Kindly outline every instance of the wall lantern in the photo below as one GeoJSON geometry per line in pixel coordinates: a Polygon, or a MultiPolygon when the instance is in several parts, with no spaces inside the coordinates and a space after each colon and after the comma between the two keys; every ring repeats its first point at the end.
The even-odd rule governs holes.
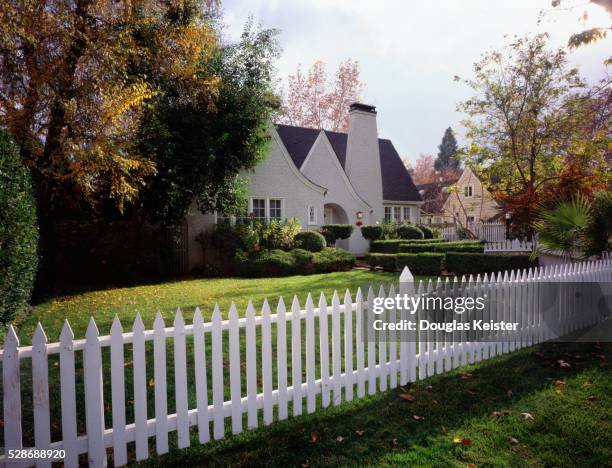
{"type": "Polygon", "coordinates": [[[364,219],[363,218],[363,213],[362,211],[358,211],[357,213],[356,211],[356,216],[358,220],[364,219]]]}

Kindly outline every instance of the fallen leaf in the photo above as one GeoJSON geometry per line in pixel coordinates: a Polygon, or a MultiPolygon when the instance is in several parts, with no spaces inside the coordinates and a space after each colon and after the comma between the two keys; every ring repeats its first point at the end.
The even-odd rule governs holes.
{"type": "Polygon", "coordinates": [[[553,382],[555,386],[559,386],[566,385],[566,382],[561,380],[556,380],[553,382]]]}
{"type": "Polygon", "coordinates": [[[336,439],[337,442],[343,442],[344,438],[342,436],[338,436],[336,439]]]}
{"type": "Polygon", "coordinates": [[[425,388],[427,391],[432,391],[433,389],[434,388],[430,385],[425,388]]]}
{"type": "Polygon", "coordinates": [[[311,432],[310,437],[311,444],[312,443],[317,443],[319,440],[319,435],[315,432],[311,432]]]}
{"type": "Polygon", "coordinates": [[[471,395],[476,395],[477,393],[476,391],[468,389],[467,392],[471,395]]]}
{"type": "Polygon", "coordinates": [[[413,401],[415,400],[415,396],[411,394],[407,393],[401,393],[400,396],[400,398],[406,401],[413,401]]]}
{"type": "Polygon", "coordinates": [[[441,426],[441,429],[440,429],[442,433],[447,433],[447,428],[445,426],[441,426]]]}
{"type": "Polygon", "coordinates": [[[433,399],[432,402],[433,404],[438,405],[439,403],[437,400],[433,399]]]}
{"type": "Polygon", "coordinates": [[[508,390],[507,392],[507,396],[510,398],[512,398],[513,394],[512,390],[508,390]]]}
{"type": "Polygon", "coordinates": [[[560,368],[571,368],[571,364],[563,360],[557,360],[557,364],[558,364],[560,368]]]}
{"type": "Polygon", "coordinates": [[[501,411],[494,411],[492,414],[497,417],[508,416],[511,412],[508,410],[503,410],[501,411]]]}
{"type": "Polygon", "coordinates": [[[555,393],[560,395],[561,393],[562,395],[562,391],[560,389],[556,389],[555,392],[555,393]]]}
{"type": "Polygon", "coordinates": [[[460,444],[462,440],[460,437],[454,437],[453,439],[453,443],[456,444],[460,444]]]}
{"type": "Polygon", "coordinates": [[[307,462],[308,463],[303,463],[301,464],[302,468],[309,468],[309,463],[307,462]]]}
{"type": "Polygon", "coordinates": [[[587,400],[593,402],[591,401],[596,401],[598,398],[596,396],[592,395],[588,397],[587,400]]]}
{"type": "Polygon", "coordinates": [[[472,463],[469,463],[465,466],[468,468],[476,468],[476,465],[472,463]]]}
{"type": "Polygon", "coordinates": [[[471,439],[467,438],[463,438],[461,442],[461,443],[463,446],[467,446],[471,445],[472,442],[471,439]]]}
{"type": "Polygon", "coordinates": [[[525,418],[523,419],[529,420],[533,420],[534,418],[532,414],[528,412],[521,412],[523,413],[519,413],[525,418]]]}
{"type": "Polygon", "coordinates": [[[148,384],[150,387],[154,387],[155,386],[155,382],[154,378],[151,378],[148,383],[148,384]]]}
{"type": "Polygon", "coordinates": [[[472,377],[474,375],[470,373],[463,373],[465,374],[461,374],[461,379],[468,379],[472,377]]]}
{"type": "Polygon", "coordinates": [[[363,436],[365,432],[365,430],[361,430],[357,429],[356,431],[355,429],[355,433],[359,436],[363,436]]]}
{"type": "Polygon", "coordinates": [[[398,440],[394,438],[392,441],[392,445],[395,447],[399,446],[398,445],[398,440]]]}
{"type": "Polygon", "coordinates": [[[413,419],[417,421],[420,421],[425,419],[426,418],[417,415],[413,415],[413,419]]]}
{"type": "Polygon", "coordinates": [[[508,439],[510,444],[513,445],[514,445],[518,444],[518,440],[517,439],[513,437],[509,437],[509,439],[508,439]]]}

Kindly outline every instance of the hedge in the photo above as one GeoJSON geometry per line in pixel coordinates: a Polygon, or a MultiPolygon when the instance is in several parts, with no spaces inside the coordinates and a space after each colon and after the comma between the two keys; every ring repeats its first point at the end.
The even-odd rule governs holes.
{"type": "Polygon", "coordinates": [[[370,253],[398,253],[400,244],[407,242],[401,239],[393,239],[391,240],[382,240],[372,241],[370,244],[370,253]]]}
{"type": "Polygon", "coordinates": [[[446,270],[457,275],[495,272],[521,269],[533,267],[537,267],[538,263],[530,259],[530,255],[522,254],[492,254],[476,253],[448,252],[446,255],[446,270]]]}
{"type": "Polygon", "coordinates": [[[437,252],[441,253],[450,252],[463,252],[484,253],[484,244],[478,241],[475,242],[471,241],[458,241],[456,242],[421,243],[402,243],[399,247],[399,252],[403,253],[437,252]]]}
{"type": "Polygon", "coordinates": [[[402,244],[432,244],[442,243],[446,243],[450,242],[446,239],[436,238],[438,239],[406,239],[402,240],[402,244]]]}
{"type": "Polygon", "coordinates": [[[323,225],[321,228],[321,232],[323,236],[324,236],[328,243],[333,243],[339,239],[346,239],[350,237],[353,230],[353,226],[349,224],[332,224],[328,225],[323,225]]]}
{"type": "Polygon", "coordinates": [[[370,225],[366,226],[361,226],[361,233],[364,238],[370,241],[374,241],[380,239],[383,234],[383,227],[378,225],[370,225]]]}
{"type": "Polygon", "coordinates": [[[300,248],[286,251],[276,249],[262,252],[254,258],[236,259],[239,276],[251,277],[288,276],[290,275],[324,273],[349,270],[353,266],[355,258],[351,253],[343,249],[325,248],[319,252],[310,252],[300,248]]]}
{"type": "Polygon", "coordinates": [[[397,226],[396,230],[397,236],[401,239],[423,239],[424,237],[423,231],[417,227],[413,225],[406,224],[402,224],[397,226]]]}
{"type": "Polygon", "coordinates": [[[295,245],[300,248],[312,252],[319,252],[326,247],[326,241],[325,237],[318,232],[314,231],[304,231],[297,234],[294,239],[295,245]]]}
{"type": "Polygon", "coordinates": [[[419,275],[427,275],[440,276],[442,269],[442,265],[444,260],[445,254],[441,253],[420,253],[416,254],[410,253],[400,253],[396,255],[396,268],[400,270],[407,266],[411,272],[411,273],[419,275]]]}
{"type": "Polygon", "coordinates": [[[377,267],[382,267],[386,271],[394,271],[397,269],[396,264],[396,254],[382,254],[370,254],[366,255],[365,260],[372,268],[377,267]]]}
{"type": "Polygon", "coordinates": [[[35,201],[32,189],[29,170],[22,165],[17,147],[6,132],[0,128],[0,325],[6,325],[17,315],[27,310],[38,265],[37,247],[38,243],[38,233],[35,201]]]}

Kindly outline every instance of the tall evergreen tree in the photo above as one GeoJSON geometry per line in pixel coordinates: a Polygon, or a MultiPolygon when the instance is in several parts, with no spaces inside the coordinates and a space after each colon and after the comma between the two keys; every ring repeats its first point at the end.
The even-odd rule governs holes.
{"type": "Polygon", "coordinates": [[[438,147],[439,151],[436,159],[434,163],[434,166],[437,171],[442,171],[448,169],[452,169],[456,170],[460,169],[461,163],[457,157],[458,148],[456,139],[450,126],[445,131],[441,144],[438,147]]]}

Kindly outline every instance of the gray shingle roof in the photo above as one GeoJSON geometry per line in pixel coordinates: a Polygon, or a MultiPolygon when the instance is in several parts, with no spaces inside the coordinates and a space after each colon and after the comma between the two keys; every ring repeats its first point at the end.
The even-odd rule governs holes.
{"type": "MultiPolygon", "coordinates": [[[[423,201],[399,155],[389,139],[379,139],[379,146],[383,191],[383,199],[393,201],[423,201]]],[[[321,130],[283,125],[277,125],[276,129],[295,165],[300,168],[321,130]]],[[[346,158],[347,134],[338,132],[324,131],[342,167],[345,167],[346,158]]]]}

